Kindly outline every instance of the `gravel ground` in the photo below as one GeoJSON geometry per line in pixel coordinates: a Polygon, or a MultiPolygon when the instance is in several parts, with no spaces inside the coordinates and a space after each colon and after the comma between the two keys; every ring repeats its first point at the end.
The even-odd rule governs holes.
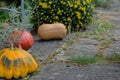
{"type": "MultiPolygon", "coordinates": [[[[35,38],[35,42],[31,49],[29,50],[31,54],[33,54],[37,55],[41,58],[46,58],[57,49],[62,45],[65,40],[55,40],[43,41],[38,38],[39,39],[35,38]]],[[[34,35],[34,37],[38,37],[36,36],[34,35]]]]}
{"type": "Polygon", "coordinates": [[[39,56],[39,58],[44,59],[45,59],[50,55],[53,53],[55,52],[53,51],[55,51],[61,47],[69,38],[71,36],[72,37],[75,35],[73,34],[67,34],[67,36],[66,36],[62,39],[54,40],[50,40],[44,41],[39,38],[36,34],[33,34],[35,41],[34,45],[28,50],[30,53],[36,56],[39,56]]]}
{"type": "Polygon", "coordinates": [[[39,80],[37,79],[42,80],[120,80],[120,64],[112,63],[104,63],[96,64],[87,66],[77,67],[79,66],[74,66],[69,64],[59,63],[52,63],[54,64],[49,64],[44,68],[43,69],[41,72],[41,75],[39,76],[35,76],[30,78],[30,80],[39,80]]]}
{"type": "MultiPolygon", "coordinates": [[[[58,63],[48,64],[44,67],[40,73],[40,74],[35,75],[30,77],[30,80],[39,80],[37,79],[42,80],[120,80],[120,64],[116,63],[112,63],[104,62],[105,63],[91,64],[93,65],[83,66],[75,66],[70,64],[64,63],[58,63]]],[[[118,27],[120,23],[119,22],[120,18],[119,20],[117,20],[120,15],[119,12],[120,11],[119,8],[120,8],[119,5],[120,3],[115,3],[115,4],[111,6],[110,10],[106,10],[108,11],[105,10],[105,12],[106,16],[107,14],[106,12],[110,13],[112,14],[108,16],[111,17],[107,19],[111,19],[112,23],[113,21],[118,27]],[[112,12],[115,12],[117,8],[118,11],[117,14],[114,15],[112,12]],[[116,15],[118,16],[116,20],[116,15]],[[115,18],[112,18],[113,17],[115,18]]],[[[72,49],[72,50],[77,51],[74,45],[72,49]]],[[[80,46],[80,44],[76,42],[76,45],[80,46]]],[[[79,53],[80,53],[79,49],[78,52],[79,53]]],[[[117,46],[116,44],[115,47],[117,46]]],[[[70,52],[72,52],[71,50],[70,52]]],[[[69,52],[69,49],[68,50],[69,52]]]]}

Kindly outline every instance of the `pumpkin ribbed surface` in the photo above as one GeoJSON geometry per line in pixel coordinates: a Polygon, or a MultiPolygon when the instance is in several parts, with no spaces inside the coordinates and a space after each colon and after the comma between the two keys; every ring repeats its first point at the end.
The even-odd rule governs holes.
{"type": "Polygon", "coordinates": [[[41,37],[39,38],[43,40],[56,39],[61,39],[66,36],[67,31],[65,25],[61,23],[55,23],[53,24],[44,24],[40,26],[39,25],[38,32],[38,36],[41,37]]]}
{"type": "Polygon", "coordinates": [[[10,48],[7,48],[0,50],[0,77],[8,79],[11,79],[13,77],[15,78],[24,77],[29,73],[31,73],[37,70],[38,66],[37,62],[36,62],[32,56],[33,55],[31,55],[27,52],[24,50],[16,48],[12,50],[10,48]]]}

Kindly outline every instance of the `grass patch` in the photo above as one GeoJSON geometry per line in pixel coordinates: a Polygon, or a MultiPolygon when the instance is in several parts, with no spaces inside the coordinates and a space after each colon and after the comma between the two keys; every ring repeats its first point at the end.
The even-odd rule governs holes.
{"type": "Polygon", "coordinates": [[[76,63],[82,65],[86,65],[94,63],[100,60],[100,58],[96,57],[84,57],[79,56],[75,57],[72,57],[67,60],[72,63],[76,63]]]}
{"type": "Polygon", "coordinates": [[[93,28],[93,30],[88,32],[86,32],[86,35],[89,37],[99,40],[105,40],[107,34],[108,36],[109,34],[109,32],[113,29],[115,25],[109,21],[105,20],[101,20],[97,18],[95,18],[94,17],[93,22],[91,25],[93,28]]]}
{"type": "Polygon", "coordinates": [[[116,54],[114,57],[114,60],[118,62],[120,62],[120,54],[116,54]]]}
{"type": "Polygon", "coordinates": [[[115,62],[120,63],[120,54],[115,53],[112,57],[106,59],[109,61],[111,61],[115,62]]]}

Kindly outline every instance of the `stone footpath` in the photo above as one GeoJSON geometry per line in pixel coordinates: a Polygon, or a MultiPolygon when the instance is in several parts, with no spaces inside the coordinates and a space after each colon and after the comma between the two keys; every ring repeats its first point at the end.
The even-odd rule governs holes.
{"type": "MultiPolygon", "coordinates": [[[[48,64],[42,68],[41,72],[35,75],[30,77],[30,80],[120,80],[120,64],[116,63],[111,63],[107,62],[97,63],[86,66],[76,66],[71,64],[58,62],[53,62],[55,63],[48,64]]],[[[76,41],[69,47],[65,50],[62,50],[60,54],[56,55],[55,58],[57,60],[65,60],[70,57],[73,56],[86,56],[90,57],[96,55],[102,49],[102,54],[105,57],[110,57],[114,54],[116,53],[120,53],[120,2],[118,2],[113,4],[112,4],[110,9],[103,10],[99,13],[103,16],[106,16],[102,18],[108,20],[109,20],[113,23],[116,24],[114,30],[113,28],[109,35],[110,43],[111,44],[103,49],[102,48],[102,45],[99,45],[99,44],[103,43],[94,39],[89,38],[81,38],[76,41]]]]}
{"type": "Polygon", "coordinates": [[[92,65],[79,67],[78,66],[74,66],[69,64],[61,63],[54,63],[52,64],[47,65],[44,69],[43,67],[43,71],[42,69],[41,73],[39,76],[35,76],[30,79],[31,80],[120,80],[120,64],[112,63],[104,63],[92,65]]]}

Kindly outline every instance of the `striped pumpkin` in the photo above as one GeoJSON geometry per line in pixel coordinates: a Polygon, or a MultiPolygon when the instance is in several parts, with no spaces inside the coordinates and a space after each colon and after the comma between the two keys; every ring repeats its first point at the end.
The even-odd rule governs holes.
{"type": "Polygon", "coordinates": [[[38,66],[37,62],[36,62],[32,56],[26,51],[21,49],[16,48],[12,49],[8,48],[3,48],[5,49],[0,50],[0,77],[3,78],[9,79],[13,78],[17,78],[16,79],[20,77],[24,78],[22,77],[24,77],[29,73],[31,73],[37,70],[38,66]]]}

